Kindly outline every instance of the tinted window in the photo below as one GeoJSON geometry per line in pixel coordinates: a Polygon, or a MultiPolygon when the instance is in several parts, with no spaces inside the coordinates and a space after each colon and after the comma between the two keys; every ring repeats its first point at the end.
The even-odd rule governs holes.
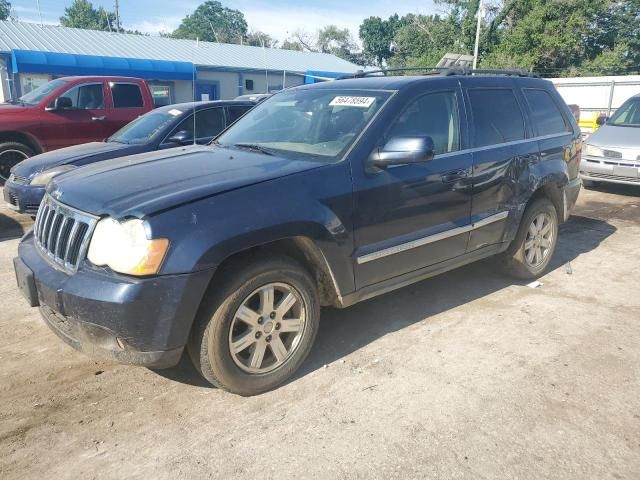
{"type": "MultiPolygon", "coordinates": [[[[196,119],[195,123],[196,133],[196,139],[200,140],[205,139],[209,139],[221,132],[224,128],[224,116],[222,108],[211,108],[213,109],[201,110],[196,113],[196,119]]],[[[191,115],[186,119],[176,128],[172,134],[182,131],[186,131],[189,135],[188,139],[193,139],[194,124],[193,115],[191,115]]]]}
{"type": "Polygon", "coordinates": [[[557,105],[551,96],[548,91],[537,89],[524,89],[523,91],[532,113],[532,119],[536,128],[538,135],[547,135],[556,133],[560,133],[568,131],[567,125],[557,105]]]}
{"type": "Polygon", "coordinates": [[[104,108],[103,91],[102,84],[87,84],[74,87],[62,94],[61,97],[66,97],[71,100],[72,108],[84,110],[95,109],[100,109],[104,108]]]}
{"type": "Polygon", "coordinates": [[[143,107],[143,100],[139,85],[134,84],[122,83],[111,83],[111,89],[115,108],[128,108],[143,107]]]}
{"type": "Polygon", "coordinates": [[[229,124],[233,123],[234,122],[248,111],[251,107],[247,106],[232,106],[228,108],[229,120],[229,124]]]}
{"type": "Polygon", "coordinates": [[[469,93],[475,131],[475,146],[480,147],[525,139],[524,118],[513,91],[509,89],[471,89],[469,93]]]}
{"type": "Polygon", "coordinates": [[[459,126],[457,100],[455,92],[438,92],[431,94],[425,95],[413,101],[394,123],[386,135],[386,140],[398,136],[420,136],[427,135],[433,138],[435,146],[435,153],[439,154],[459,150],[459,126]]]}

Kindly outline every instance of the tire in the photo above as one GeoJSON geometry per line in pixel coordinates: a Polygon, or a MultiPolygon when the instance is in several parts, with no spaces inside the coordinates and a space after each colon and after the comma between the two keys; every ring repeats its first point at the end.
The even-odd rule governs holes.
{"type": "Polygon", "coordinates": [[[4,185],[9,176],[11,168],[21,161],[32,156],[36,153],[28,146],[18,142],[5,142],[0,144],[0,185],[4,185]]]}
{"type": "Polygon", "coordinates": [[[187,348],[192,361],[203,377],[213,385],[233,393],[245,396],[255,395],[272,389],[282,384],[299,368],[310,352],[318,330],[320,311],[319,301],[313,278],[298,262],[283,256],[273,256],[267,259],[248,258],[219,272],[219,276],[207,293],[196,319],[187,348]],[[287,299],[286,306],[279,303],[287,299]]]}
{"type": "Polygon", "coordinates": [[[507,250],[502,256],[502,265],[505,272],[519,279],[534,279],[544,274],[549,265],[557,246],[558,230],[558,217],[554,205],[547,198],[536,198],[525,210],[518,231],[515,238],[507,250]],[[533,233],[539,224],[544,218],[541,229],[547,233],[542,233],[540,237],[533,233]]]}

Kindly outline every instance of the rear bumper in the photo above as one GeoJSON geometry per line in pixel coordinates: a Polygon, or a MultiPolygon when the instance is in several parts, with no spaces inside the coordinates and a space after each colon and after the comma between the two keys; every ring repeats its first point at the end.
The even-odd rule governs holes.
{"type": "Polygon", "coordinates": [[[160,276],[145,278],[132,278],[83,267],[72,276],[55,268],[38,253],[30,233],[20,242],[19,255],[14,261],[18,284],[32,306],[39,306],[43,319],[54,332],[69,345],[94,357],[111,360],[122,363],[158,368],[170,367],[178,362],[188,338],[201,299],[212,275],[211,270],[181,275],[160,276]]]}
{"type": "Polygon", "coordinates": [[[19,184],[10,181],[6,181],[4,188],[4,199],[9,205],[13,209],[21,213],[32,215],[36,214],[40,203],[45,193],[45,186],[35,186],[19,184]]]}
{"type": "Polygon", "coordinates": [[[567,221],[572,211],[575,206],[579,193],[582,186],[582,180],[579,175],[575,179],[571,180],[568,184],[564,186],[563,191],[564,213],[564,221],[567,221]]]}
{"type": "Polygon", "coordinates": [[[580,173],[583,179],[592,181],[632,185],[640,185],[640,165],[636,162],[623,162],[620,160],[613,160],[609,162],[608,160],[591,158],[584,158],[580,165],[580,173]],[[625,165],[620,165],[620,163],[625,163],[625,165]]]}

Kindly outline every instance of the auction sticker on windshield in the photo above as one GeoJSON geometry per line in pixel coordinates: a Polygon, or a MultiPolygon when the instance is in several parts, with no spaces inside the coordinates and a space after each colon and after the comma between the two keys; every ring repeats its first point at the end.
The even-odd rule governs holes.
{"type": "Polygon", "coordinates": [[[337,96],[328,104],[331,106],[348,106],[365,108],[369,108],[375,100],[375,97],[353,96],[337,96]]]}

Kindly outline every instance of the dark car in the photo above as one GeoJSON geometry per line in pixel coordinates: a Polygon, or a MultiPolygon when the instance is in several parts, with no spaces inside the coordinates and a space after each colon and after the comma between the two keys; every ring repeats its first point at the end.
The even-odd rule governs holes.
{"type": "Polygon", "coordinates": [[[147,83],[142,79],[126,77],[100,76],[58,77],[11,102],[0,104],[0,185],[7,179],[10,169],[20,161],[37,154],[65,147],[103,139],[134,119],[154,108],[153,98],[147,83]]]}
{"type": "Polygon", "coordinates": [[[195,124],[196,132],[195,143],[205,144],[254,106],[256,102],[240,101],[213,101],[207,102],[185,103],[158,108],[136,119],[102,142],[94,142],[65,148],[41,154],[25,160],[14,167],[4,189],[4,197],[10,208],[34,216],[45,192],[45,185],[55,176],[82,166],[109,159],[158,150],[194,143],[194,108],[196,112],[195,124]]]}
{"type": "Polygon", "coordinates": [[[50,182],[33,230],[22,239],[15,265],[18,283],[32,306],[38,306],[46,323],[67,343],[91,355],[159,368],[177,364],[185,348],[197,368],[210,383],[244,396],[259,393],[283,383],[304,362],[318,330],[321,305],[346,306],[495,254],[507,271],[520,278],[534,278],[546,272],[557,244],[559,224],[567,219],[582,186],[578,173],[582,143],[577,121],[549,81],[514,75],[460,74],[355,78],[298,87],[277,94],[255,107],[208,146],[184,147],[96,164],[61,176],[50,182]]]}

